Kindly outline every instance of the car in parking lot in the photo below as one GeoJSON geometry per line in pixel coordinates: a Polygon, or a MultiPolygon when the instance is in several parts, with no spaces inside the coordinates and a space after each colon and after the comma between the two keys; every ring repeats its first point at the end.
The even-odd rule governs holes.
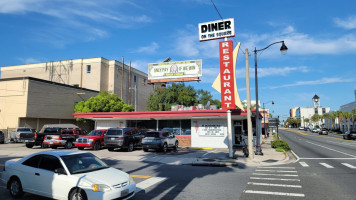
{"type": "Polygon", "coordinates": [[[135,147],[139,146],[141,145],[141,141],[138,137],[134,137],[138,135],[138,129],[136,128],[109,128],[104,138],[104,143],[105,147],[107,147],[108,151],[113,151],[116,149],[125,149],[129,152],[133,151],[135,147]]]}
{"type": "Polygon", "coordinates": [[[78,199],[84,200],[111,199],[127,199],[135,196],[136,185],[133,179],[126,173],[120,170],[110,167],[101,160],[92,154],[87,152],[77,151],[44,151],[32,154],[21,159],[6,161],[2,172],[1,181],[6,185],[9,190],[11,196],[17,198],[22,196],[25,192],[56,199],[67,199],[71,200],[78,199]]]}
{"type": "Polygon", "coordinates": [[[73,147],[74,143],[78,137],[79,138],[83,133],[83,130],[79,128],[74,128],[76,129],[61,129],[59,133],[57,134],[46,135],[44,139],[43,144],[54,149],[58,148],[59,147],[65,147],[66,149],[70,149],[73,147]]]}
{"type": "Polygon", "coordinates": [[[146,132],[145,136],[142,140],[142,145],[143,151],[147,152],[150,149],[160,150],[164,152],[168,152],[166,151],[170,148],[176,151],[178,150],[178,140],[175,136],[174,134],[163,131],[149,131],[147,132],[146,132]]]}
{"type": "Polygon", "coordinates": [[[322,128],[321,130],[320,128],[319,135],[328,135],[328,130],[326,128],[322,128]]]}
{"type": "Polygon", "coordinates": [[[321,128],[314,128],[310,131],[314,133],[319,133],[320,129],[321,128]]]}
{"type": "Polygon", "coordinates": [[[3,132],[1,130],[0,133],[0,144],[4,144],[5,142],[5,136],[3,132]]]}
{"type": "Polygon", "coordinates": [[[97,150],[101,149],[104,145],[104,137],[107,131],[107,129],[97,129],[99,130],[94,130],[92,131],[87,135],[77,138],[74,144],[79,150],[83,150],[85,148],[93,148],[93,150],[97,150]]]}

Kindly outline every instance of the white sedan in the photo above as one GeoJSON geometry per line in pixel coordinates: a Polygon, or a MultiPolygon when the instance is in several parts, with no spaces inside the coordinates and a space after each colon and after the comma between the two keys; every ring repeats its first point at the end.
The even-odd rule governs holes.
{"type": "Polygon", "coordinates": [[[100,159],[90,153],[79,151],[67,151],[49,151],[39,152],[25,157],[21,159],[6,161],[2,174],[1,181],[6,184],[10,192],[11,196],[16,197],[22,196],[24,192],[31,193],[55,199],[84,200],[113,199],[117,198],[124,199],[129,199],[135,195],[136,185],[132,178],[126,173],[117,169],[109,167],[100,159]]]}

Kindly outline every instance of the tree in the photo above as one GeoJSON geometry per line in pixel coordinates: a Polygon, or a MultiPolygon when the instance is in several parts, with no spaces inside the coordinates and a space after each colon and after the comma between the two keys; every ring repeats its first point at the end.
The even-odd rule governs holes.
{"type": "MultiPolygon", "coordinates": [[[[324,123],[329,125],[330,124],[331,114],[330,113],[326,113],[322,115],[322,117],[325,121],[327,123],[324,123]]],[[[330,126],[326,127],[329,128],[329,127],[330,126]]]]}
{"type": "Polygon", "coordinates": [[[350,131],[350,121],[352,120],[353,116],[354,115],[350,112],[343,112],[343,114],[342,114],[345,119],[346,119],[348,128],[348,131],[350,131]]]}
{"type": "Polygon", "coordinates": [[[333,112],[334,117],[338,119],[339,127],[340,132],[341,130],[341,124],[343,121],[343,112],[338,110],[338,111],[333,112]]]}
{"type": "Polygon", "coordinates": [[[221,102],[219,100],[213,99],[209,91],[201,90],[196,90],[191,86],[186,86],[183,84],[172,83],[172,85],[166,88],[155,88],[153,92],[150,95],[147,102],[147,111],[169,111],[173,105],[177,105],[192,106],[200,104],[206,105],[209,100],[211,105],[216,105],[219,107],[221,106],[221,102]]]}
{"type": "Polygon", "coordinates": [[[350,112],[352,113],[353,127],[354,129],[355,127],[356,113],[356,108],[355,108],[350,112]]]}
{"type": "Polygon", "coordinates": [[[305,118],[304,121],[305,122],[309,124],[309,120],[310,122],[309,118],[305,118]]]}
{"type": "Polygon", "coordinates": [[[124,103],[124,101],[115,94],[110,94],[110,93],[106,91],[101,91],[97,96],[89,98],[87,101],[80,101],[74,108],[74,112],[77,113],[98,112],[129,112],[134,111],[134,107],[132,105],[128,105],[124,103]]]}
{"type": "Polygon", "coordinates": [[[321,117],[319,116],[321,115],[315,114],[311,117],[312,122],[314,122],[314,123],[319,121],[321,117]]]}

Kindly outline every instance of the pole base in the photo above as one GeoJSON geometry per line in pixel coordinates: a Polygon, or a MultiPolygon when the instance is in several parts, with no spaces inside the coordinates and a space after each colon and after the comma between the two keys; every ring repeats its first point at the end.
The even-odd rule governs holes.
{"type": "Polygon", "coordinates": [[[262,157],[263,153],[262,150],[260,146],[257,146],[256,148],[255,155],[261,155],[262,157]]]}

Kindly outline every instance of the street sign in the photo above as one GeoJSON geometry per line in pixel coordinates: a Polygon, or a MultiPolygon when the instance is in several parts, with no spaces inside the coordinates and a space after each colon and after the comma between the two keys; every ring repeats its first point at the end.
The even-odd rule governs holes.
{"type": "Polygon", "coordinates": [[[269,127],[278,127],[279,123],[279,119],[277,118],[272,118],[270,119],[269,120],[269,127]]]}
{"type": "Polygon", "coordinates": [[[218,20],[209,22],[199,23],[199,40],[202,41],[217,39],[222,38],[230,37],[234,37],[235,36],[234,19],[235,18],[230,18],[228,19],[218,20]]]}

